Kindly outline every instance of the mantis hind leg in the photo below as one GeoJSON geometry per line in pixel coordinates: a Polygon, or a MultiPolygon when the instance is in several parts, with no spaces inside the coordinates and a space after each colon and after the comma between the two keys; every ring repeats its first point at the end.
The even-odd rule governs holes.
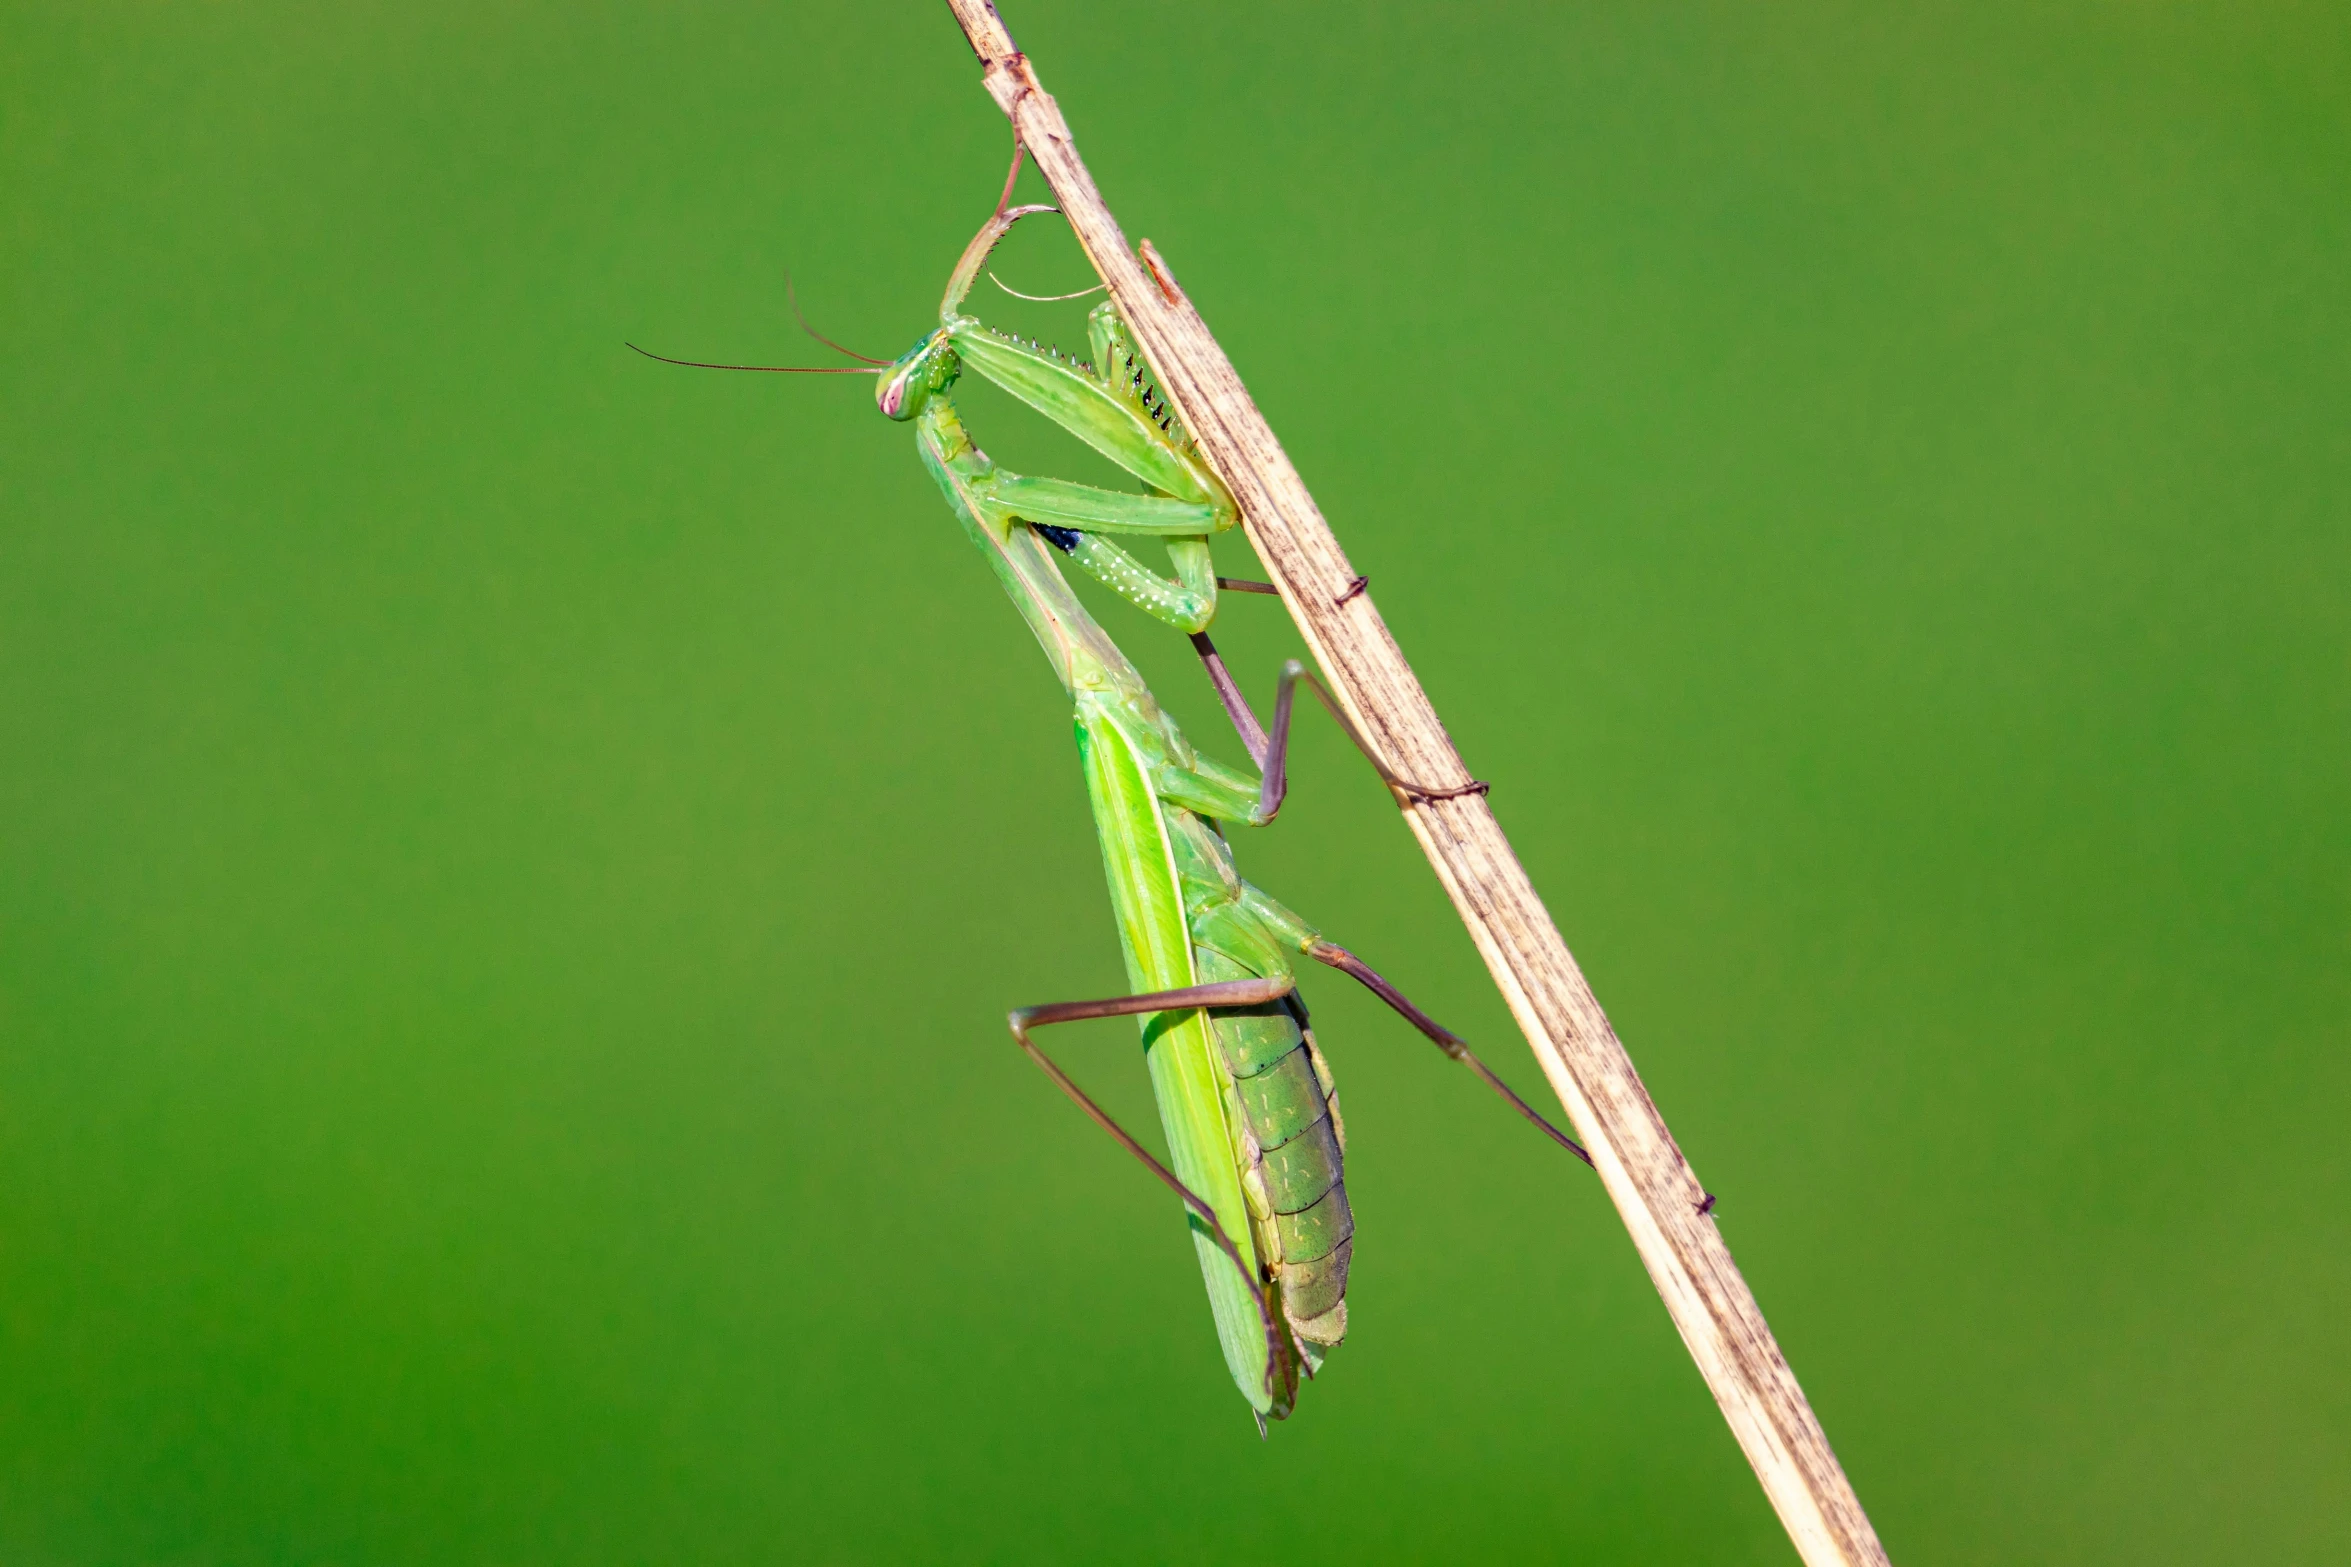
{"type": "Polygon", "coordinates": [[[1591,1156],[1508,1087],[1461,1038],[1429,1016],[1382,975],[1345,948],[1324,939],[1315,928],[1254,886],[1243,882],[1237,905],[1229,905],[1222,926],[1210,934],[1229,943],[1234,929],[1252,930],[1266,940],[1277,942],[1355,978],[1442,1050],[1448,1057],[1469,1066],[1493,1090],[1547,1136],[1590,1166],[1591,1156]]]}
{"type": "Polygon", "coordinates": [[[1108,999],[1047,1004],[1017,1009],[1008,1015],[1008,1028],[1025,1054],[1094,1122],[1179,1197],[1237,1270],[1256,1307],[1265,1334],[1266,1356],[1266,1391],[1279,1413],[1286,1413],[1289,1395],[1295,1386],[1297,1366],[1289,1338],[1278,1321],[1255,1268],[1246,1261],[1209,1204],[1129,1134],[1034,1043],[1029,1030],[1060,1023],[1208,1007],[1250,1007],[1277,1001],[1294,991],[1295,981],[1286,976],[1222,982],[1108,999]]]}
{"type": "Polygon", "coordinates": [[[1356,979],[1440,1048],[1447,1056],[1468,1066],[1495,1092],[1546,1135],[1589,1166],[1593,1163],[1589,1153],[1524,1101],[1478,1057],[1462,1039],[1431,1018],[1387,980],[1345,948],[1316,937],[1304,944],[1305,954],[1356,979]]]}

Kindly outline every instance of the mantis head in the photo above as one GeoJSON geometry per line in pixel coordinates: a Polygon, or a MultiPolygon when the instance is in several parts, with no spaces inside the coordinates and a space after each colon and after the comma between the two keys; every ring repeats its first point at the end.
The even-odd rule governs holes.
{"type": "Polygon", "coordinates": [[[933,396],[946,392],[960,373],[960,360],[951,341],[950,328],[943,326],[928,335],[882,373],[877,385],[877,404],[885,417],[902,422],[917,417],[933,396]]]}

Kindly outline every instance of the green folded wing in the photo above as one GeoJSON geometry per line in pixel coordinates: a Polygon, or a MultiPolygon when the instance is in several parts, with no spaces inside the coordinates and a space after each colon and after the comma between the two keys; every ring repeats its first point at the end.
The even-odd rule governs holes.
{"type": "MultiPolygon", "coordinates": [[[[1077,733],[1131,986],[1137,993],[1185,987],[1196,983],[1190,936],[1166,821],[1137,748],[1106,705],[1079,697],[1077,733]]],[[[1142,1022],[1147,1061],[1176,1176],[1207,1202],[1253,1272],[1259,1267],[1237,1169],[1236,1138],[1204,1013],[1194,1010],[1149,1015],[1142,1022]]],[[[1249,1288],[1199,1220],[1186,1209],[1224,1355],[1239,1390],[1261,1415],[1272,1409],[1265,1330],[1249,1288]]]]}

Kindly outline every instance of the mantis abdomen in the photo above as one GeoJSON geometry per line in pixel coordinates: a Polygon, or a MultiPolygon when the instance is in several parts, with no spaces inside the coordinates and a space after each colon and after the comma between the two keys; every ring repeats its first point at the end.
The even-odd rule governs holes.
{"type": "MultiPolygon", "coordinates": [[[[1254,1007],[1210,1009],[1211,1025],[1232,1090],[1242,1136],[1236,1152],[1254,1240],[1277,1288],[1279,1309],[1310,1363],[1320,1360],[1318,1351],[1343,1341],[1346,1330],[1345,1288],[1352,1250],[1353,1220],[1344,1188],[1343,1141],[1335,1084],[1306,1024],[1305,1010],[1294,995],[1254,1007]]],[[[1203,947],[1196,952],[1196,968],[1203,983],[1260,977],[1223,954],[1203,947]]]]}

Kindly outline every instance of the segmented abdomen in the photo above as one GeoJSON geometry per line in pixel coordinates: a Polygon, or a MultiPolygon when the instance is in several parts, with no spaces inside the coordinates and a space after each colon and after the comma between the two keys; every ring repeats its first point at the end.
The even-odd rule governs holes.
{"type": "MultiPolygon", "coordinates": [[[[1293,997],[1256,1007],[1211,1009],[1210,1017],[1222,1062],[1231,1077],[1242,1137],[1237,1154],[1260,1254],[1270,1267],[1290,1329],[1308,1346],[1325,1347],[1339,1343],[1346,1334],[1345,1292],[1354,1230],[1343,1177],[1343,1132],[1331,1076],[1305,1025],[1305,1012],[1293,997]]],[[[1202,982],[1254,977],[1233,959],[1206,947],[1194,948],[1202,982]]]]}

